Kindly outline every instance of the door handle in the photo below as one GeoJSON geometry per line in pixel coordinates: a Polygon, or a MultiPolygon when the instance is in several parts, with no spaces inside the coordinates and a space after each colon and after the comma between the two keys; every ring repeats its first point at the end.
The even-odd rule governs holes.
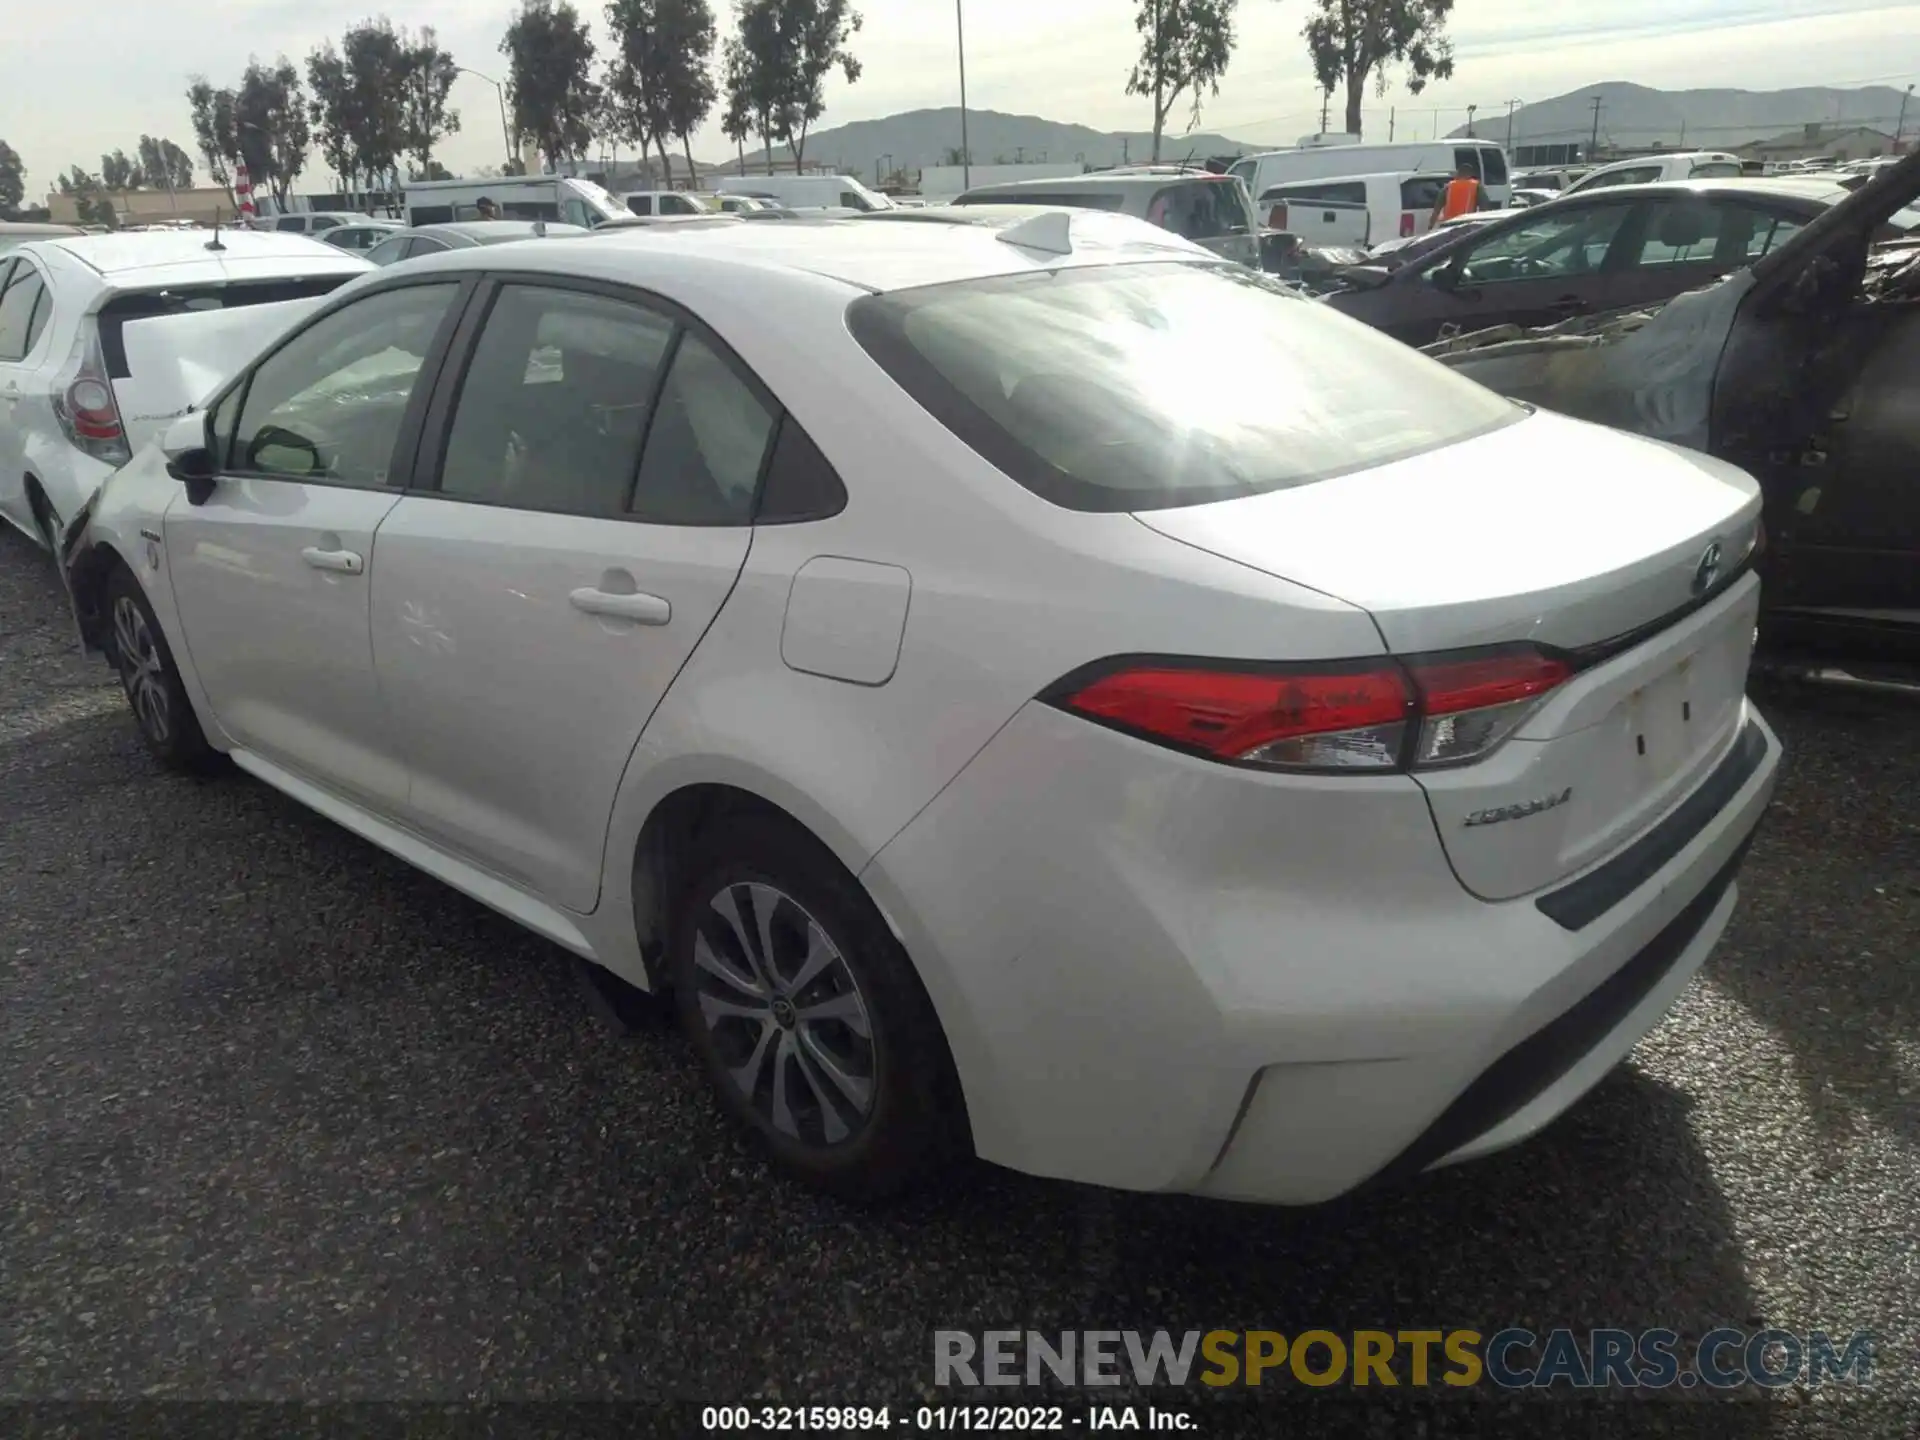
{"type": "Polygon", "coordinates": [[[359,553],[343,550],[327,550],[316,547],[306,547],[300,553],[307,566],[321,570],[356,575],[363,573],[364,565],[363,557],[359,553]]]}
{"type": "Polygon", "coordinates": [[[585,613],[633,621],[643,625],[662,626],[670,622],[671,608],[666,598],[646,593],[614,593],[591,587],[584,587],[571,591],[569,598],[573,607],[585,613]]]}

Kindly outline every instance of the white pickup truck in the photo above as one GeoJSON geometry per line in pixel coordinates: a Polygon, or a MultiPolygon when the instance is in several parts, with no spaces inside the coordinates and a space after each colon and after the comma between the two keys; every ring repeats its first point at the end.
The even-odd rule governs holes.
{"type": "Polygon", "coordinates": [[[1307,245],[1362,248],[1423,233],[1429,228],[1433,209],[1451,176],[1401,171],[1288,182],[1268,187],[1258,198],[1257,207],[1267,227],[1295,234],[1307,245]]]}

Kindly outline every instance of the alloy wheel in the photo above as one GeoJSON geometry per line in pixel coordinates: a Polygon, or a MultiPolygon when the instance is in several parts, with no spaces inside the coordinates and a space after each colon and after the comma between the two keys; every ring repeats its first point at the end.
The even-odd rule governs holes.
{"type": "Polygon", "coordinates": [[[115,651],[127,695],[140,725],[154,743],[164,745],[171,737],[170,703],[159,648],[144,614],[132,597],[123,594],[116,599],[113,611],[115,651]]]}
{"type": "Polygon", "coordinates": [[[725,1071],[752,1108],[784,1138],[811,1146],[833,1146],[854,1138],[874,1112],[877,1060],[869,1011],[851,967],[824,928],[792,897],[767,883],[742,881],[727,885],[711,897],[695,925],[693,953],[697,1007],[725,1071]]]}

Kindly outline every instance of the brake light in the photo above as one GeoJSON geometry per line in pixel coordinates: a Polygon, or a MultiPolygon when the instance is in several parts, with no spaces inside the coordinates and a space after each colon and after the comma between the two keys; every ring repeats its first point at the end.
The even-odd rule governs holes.
{"type": "Polygon", "coordinates": [[[1069,678],[1043,698],[1086,718],[1208,758],[1256,767],[1317,771],[1393,771],[1455,765],[1480,758],[1505,741],[1547,693],[1573,673],[1570,664],[1526,646],[1499,651],[1309,666],[1268,666],[1169,662],[1117,662],[1069,678]]]}
{"type": "Polygon", "coordinates": [[[114,465],[125,464],[131,453],[94,322],[83,323],[66,364],[56,381],[51,406],[69,442],[92,457],[114,465]]]}
{"type": "Polygon", "coordinates": [[[1285,230],[1287,226],[1288,208],[1286,202],[1277,202],[1271,205],[1269,214],[1268,227],[1277,230],[1285,230]]]}
{"type": "Polygon", "coordinates": [[[1415,768],[1456,764],[1481,757],[1502,743],[1537,705],[1540,698],[1570,676],[1573,668],[1566,662],[1531,649],[1520,649],[1461,659],[1436,658],[1409,663],[1422,717],[1413,757],[1415,768]]]}
{"type": "Polygon", "coordinates": [[[1399,227],[1399,234],[1402,239],[1414,236],[1416,232],[1416,218],[1414,213],[1410,211],[1403,211],[1400,216],[1399,227]]]}

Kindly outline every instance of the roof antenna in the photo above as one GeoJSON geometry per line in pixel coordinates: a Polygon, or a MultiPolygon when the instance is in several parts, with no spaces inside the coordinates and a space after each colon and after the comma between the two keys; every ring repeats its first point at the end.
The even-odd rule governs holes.
{"type": "Polygon", "coordinates": [[[204,248],[209,251],[219,252],[224,251],[228,248],[220,239],[220,223],[217,208],[216,209],[213,222],[213,236],[204,248]]]}

